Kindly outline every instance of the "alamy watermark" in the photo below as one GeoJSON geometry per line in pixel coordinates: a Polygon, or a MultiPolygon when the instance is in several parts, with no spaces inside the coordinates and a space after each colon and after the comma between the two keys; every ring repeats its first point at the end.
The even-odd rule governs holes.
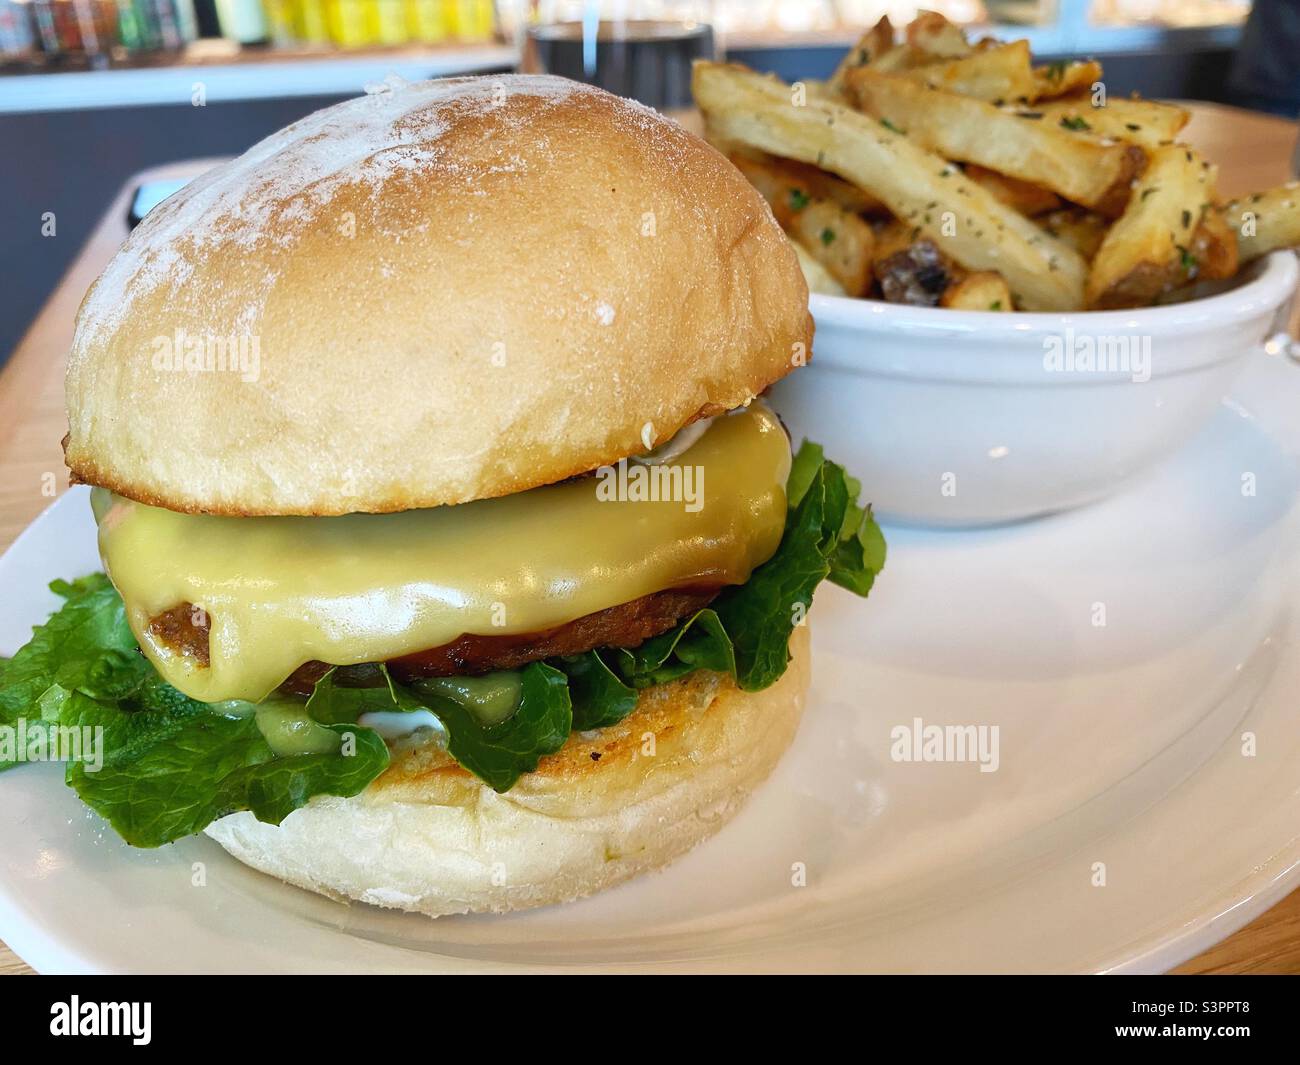
{"type": "Polygon", "coordinates": [[[596,497],[598,501],[639,502],[682,502],[686,512],[697,513],[702,509],[704,500],[704,467],[699,465],[647,464],[621,459],[618,463],[599,467],[596,471],[596,497]]]}
{"type": "Polygon", "coordinates": [[[114,1002],[82,1001],[78,995],[72,995],[69,1000],[56,1001],[51,1004],[49,1031],[51,1036],[98,1037],[130,1037],[134,1046],[150,1045],[152,1002],[122,1001],[114,1002]]]}
{"type": "Polygon", "coordinates": [[[20,717],[15,724],[0,725],[0,764],[31,762],[82,762],[87,773],[97,772],[103,767],[104,751],[103,726],[68,726],[40,720],[29,721],[20,717]]]}
{"type": "Polygon", "coordinates": [[[179,326],[172,335],[160,334],[152,339],[152,365],[155,370],[165,372],[208,373],[238,373],[242,382],[251,383],[260,378],[260,338],[256,335],[234,335],[223,336],[191,333],[179,326]]]}
{"type": "Polygon", "coordinates": [[[895,762],[929,762],[978,763],[980,773],[995,773],[1000,765],[1000,725],[947,725],[927,724],[919,717],[914,717],[910,725],[900,724],[891,729],[890,758],[895,762]]]}
{"type": "Polygon", "coordinates": [[[1150,335],[1139,335],[1076,333],[1073,328],[1067,327],[1062,334],[1053,334],[1043,338],[1043,368],[1050,372],[1073,373],[1126,373],[1134,384],[1150,381],[1152,369],[1152,339],[1150,335]]]}

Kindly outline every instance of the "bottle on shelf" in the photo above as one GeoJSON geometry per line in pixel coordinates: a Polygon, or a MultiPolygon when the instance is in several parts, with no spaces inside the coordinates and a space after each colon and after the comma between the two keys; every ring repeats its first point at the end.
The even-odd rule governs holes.
{"type": "Polygon", "coordinates": [[[33,28],[32,14],[27,0],[0,0],[0,62],[26,59],[32,57],[36,51],[36,38],[33,28]]]}
{"type": "Polygon", "coordinates": [[[221,36],[245,45],[266,44],[270,38],[270,28],[261,0],[212,0],[215,18],[219,31],[215,36],[221,36]]]}
{"type": "Polygon", "coordinates": [[[382,45],[392,45],[406,43],[408,37],[403,0],[367,0],[369,36],[372,43],[382,45]]]}
{"type": "Polygon", "coordinates": [[[342,48],[355,48],[364,47],[371,44],[370,21],[367,13],[365,0],[326,0],[326,15],[330,38],[333,43],[342,48]]]}
{"type": "Polygon", "coordinates": [[[451,35],[459,40],[480,42],[492,40],[495,29],[495,12],[493,0],[445,0],[451,27],[451,35]]]}
{"type": "Polygon", "coordinates": [[[450,27],[444,0],[404,0],[408,33],[411,41],[423,43],[439,43],[447,41],[450,36],[450,27]]]}
{"type": "Polygon", "coordinates": [[[293,19],[292,24],[297,41],[306,44],[327,44],[330,39],[325,0],[292,0],[293,19]]]}

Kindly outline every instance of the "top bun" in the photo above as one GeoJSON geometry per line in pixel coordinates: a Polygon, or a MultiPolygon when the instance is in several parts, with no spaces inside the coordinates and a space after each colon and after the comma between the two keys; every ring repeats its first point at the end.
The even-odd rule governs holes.
{"type": "Polygon", "coordinates": [[[806,287],[793,252],[763,200],[721,155],[666,117],[602,91],[553,77],[492,76],[384,86],[378,91],[313,114],[200,177],[148,214],[89,292],[79,313],[68,369],[66,459],[75,479],[174,510],[246,515],[382,512],[458,503],[522,491],[645,451],[693,420],[744,404],[799,363],[812,341],[806,287]]]}

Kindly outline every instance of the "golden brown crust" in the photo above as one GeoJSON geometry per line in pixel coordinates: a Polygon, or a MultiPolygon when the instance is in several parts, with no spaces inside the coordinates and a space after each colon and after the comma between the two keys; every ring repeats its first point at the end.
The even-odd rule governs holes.
{"type": "Polygon", "coordinates": [[[414,84],[339,105],[305,119],[197,180],[149,214],[88,294],[80,312],[66,381],[70,431],[64,454],[74,477],[154,506],[241,516],[395,511],[509,494],[584,472],[667,439],[686,423],[742,404],[793,368],[812,340],[806,289],[794,254],[761,198],[723,157],[675,123],[628,101],[557,79],[506,76],[414,84]]]}
{"type": "Polygon", "coordinates": [[[1123,213],[1132,194],[1133,184],[1145,169],[1147,161],[1146,153],[1138,145],[1128,145],[1124,150],[1120,172],[1110,187],[1094,206],[1095,210],[1109,218],[1117,218],[1123,213]]]}

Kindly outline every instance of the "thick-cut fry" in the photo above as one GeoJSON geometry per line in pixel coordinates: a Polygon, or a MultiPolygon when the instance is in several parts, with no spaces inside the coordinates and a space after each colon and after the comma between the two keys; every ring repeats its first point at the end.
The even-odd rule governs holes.
{"type": "Polygon", "coordinates": [[[854,214],[876,213],[885,210],[879,200],[856,186],[814,166],[788,159],[784,159],[744,145],[732,144],[723,149],[731,160],[768,199],[779,222],[786,227],[788,223],[776,201],[780,201],[787,206],[820,199],[831,200],[854,214]]]}
{"type": "Polygon", "coordinates": [[[1188,280],[1217,280],[1231,277],[1238,271],[1240,263],[1238,242],[1236,234],[1219,211],[1211,208],[1205,211],[1188,248],[1190,255],[1183,257],[1183,264],[1188,274],[1188,280]]]}
{"type": "Polygon", "coordinates": [[[831,201],[817,200],[792,213],[788,230],[828,271],[850,296],[864,295],[870,281],[874,235],[868,223],[831,201]]]}
{"type": "Polygon", "coordinates": [[[1149,150],[1171,144],[1190,118],[1189,112],[1177,106],[1150,101],[1120,98],[1108,101],[1103,107],[1093,107],[1089,97],[1045,101],[1017,111],[1041,114],[1044,124],[1138,145],[1149,150]]]}
{"type": "Polygon", "coordinates": [[[915,50],[930,59],[953,59],[965,57],[972,53],[972,48],[961,29],[940,13],[931,11],[921,11],[906,29],[906,42],[915,50]]]}
{"type": "Polygon", "coordinates": [[[791,172],[798,165],[782,160],[757,160],[746,155],[732,154],[731,160],[768,202],[778,222],[828,271],[847,294],[856,296],[864,294],[869,284],[874,242],[874,234],[869,224],[856,213],[834,201],[810,194],[810,184],[798,180],[791,172]]]}
{"type": "Polygon", "coordinates": [[[1131,182],[1146,159],[1142,150],[1129,145],[1101,143],[1045,122],[1020,116],[977,99],[927,88],[906,78],[876,74],[870,67],[851,71],[845,84],[860,108],[946,158],[971,163],[1050,189],[1069,200],[1111,215],[1118,215],[1129,197],[1131,182]]]}
{"type": "Polygon", "coordinates": [[[1094,258],[1087,284],[1087,299],[1090,307],[1126,307],[1147,303],[1186,280],[1197,264],[1191,246],[1201,219],[1213,200],[1217,170],[1188,148],[1173,145],[1152,152],[1147,170],[1133,191],[1127,210],[1112,226],[1094,258]]]}
{"type": "Polygon", "coordinates": [[[838,102],[843,102],[840,94],[831,82],[817,79],[807,78],[801,80],[809,96],[813,96],[838,102]]]}
{"type": "Polygon", "coordinates": [[[965,58],[922,66],[906,71],[905,76],[934,88],[990,102],[1003,103],[1034,100],[1038,91],[1038,85],[1030,65],[1030,52],[1027,40],[1022,40],[973,53],[965,58]]]}
{"type": "Polygon", "coordinates": [[[875,256],[877,262],[908,248],[920,234],[917,227],[905,224],[895,217],[875,230],[875,256]]]}
{"type": "Polygon", "coordinates": [[[1248,262],[1276,249],[1300,246],[1300,182],[1292,182],[1230,202],[1222,210],[1226,223],[1236,233],[1241,263],[1248,262]]]}
{"type": "Polygon", "coordinates": [[[810,292],[827,295],[846,296],[845,291],[820,262],[809,253],[797,239],[791,241],[810,292]]]}
{"type": "Polygon", "coordinates": [[[697,103],[723,137],[828,169],[876,195],[898,218],[922,232],[968,270],[996,270],[1004,276],[1019,306],[1033,310],[1070,310],[1081,306],[1086,265],[1079,255],[965,177],[958,168],[871,119],[848,108],[812,99],[800,108],[792,105],[789,87],[775,79],[735,66],[697,61],[692,85],[697,103]]]}
{"type": "Polygon", "coordinates": [[[870,64],[873,68],[885,73],[896,73],[921,67],[930,61],[929,57],[904,43],[887,50],[870,64]]]}
{"type": "Polygon", "coordinates": [[[1102,78],[1102,65],[1094,60],[1061,61],[1033,69],[1036,85],[1036,98],[1058,97],[1084,89],[1089,89],[1102,78]]]}
{"type": "Polygon", "coordinates": [[[894,30],[888,16],[882,16],[873,27],[866,32],[841,60],[828,83],[833,93],[842,93],[844,80],[848,70],[865,65],[877,60],[894,46],[894,30]]]}
{"type": "Polygon", "coordinates": [[[1058,209],[1062,206],[1062,201],[1056,194],[1045,188],[974,164],[970,164],[965,167],[966,176],[992,194],[1001,202],[1028,216],[1034,216],[1058,209]]]}
{"type": "Polygon", "coordinates": [[[1004,279],[996,272],[982,271],[969,274],[949,286],[944,292],[940,302],[941,306],[953,309],[993,311],[1010,311],[1014,309],[1010,291],[1004,279]]]}
{"type": "Polygon", "coordinates": [[[1086,260],[1090,262],[1100,247],[1109,226],[1109,220],[1096,213],[1080,207],[1067,207],[1047,214],[1035,219],[1046,231],[1071,246],[1086,260]]]}

